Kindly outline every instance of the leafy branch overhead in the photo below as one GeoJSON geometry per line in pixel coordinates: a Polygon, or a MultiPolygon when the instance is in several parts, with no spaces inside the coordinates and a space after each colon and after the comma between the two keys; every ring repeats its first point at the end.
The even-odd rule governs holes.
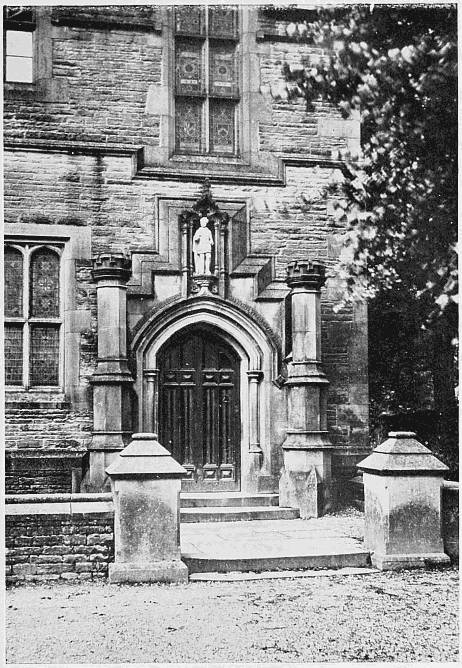
{"type": "Polygon", "coordinates": [[[344,184],[342,197],[337,204],[337,212],[341,220],[349,223],[347,246],[340,267],[349,287],[349,299],[377,294],[381,290],[400,287],[430,303],[429,312],[444,310],[456,300],[457,288],[456,242],[457,236],[457,19],[455,6],[433,7],[377,6],[373,7],[356,5],[345,8],[321,9],[313,22],[291,23],[286,29],[289,36],[317,47],[318,56],[307,59],[298,66],[285,66],[288,94],[305,96],[309,110],[321,98],[337,105],[344,119],[357,109],[361,119],[361,156],[347,155],[351,178],[344,184]]]}

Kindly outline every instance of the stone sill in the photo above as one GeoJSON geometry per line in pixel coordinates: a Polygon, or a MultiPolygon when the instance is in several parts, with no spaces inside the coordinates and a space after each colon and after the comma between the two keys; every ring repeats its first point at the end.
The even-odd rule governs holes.
{"type": "Polygon", "coordinates": [[[54,494],[29,494],[19,495],[17,494],[5,495],[5,504],[20,504],[43,503],[77,502],[112,502],[112,493],[68,493],[64,494],[60,493],[54,494]]]}
{"type": "Polygon", "coordinates": [[[20,448],[12,450],[5,450],[5,456],[7,460],[38,459],[42,461],[49,459],[81,459],[86,454],[87,450],[82,448],[76,449],[70,448],[66,449],[62,448],[61,449],[31,448],[20,448]]]}

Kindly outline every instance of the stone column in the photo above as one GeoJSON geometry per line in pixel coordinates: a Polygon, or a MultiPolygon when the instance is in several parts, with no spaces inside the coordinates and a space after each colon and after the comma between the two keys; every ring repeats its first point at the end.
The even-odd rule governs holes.
{"type": "Polygon", "coordinates": [[[115,509],[114,537],[115,543],[115,562],[109,566],[109,579],[110,583],[145,582],[185,582],[188,578],[188,569],[181,560],[180,545],[180,494],[181,480],[186,471],[157,440],[156,434],[138,433],[133,435],[132,441],[116,458],[106,471],[110,477],[115,509]]]}
{"type": "Polygon", "coordinates": [[[258,478],[262,464],[263,452],[260,443],[260,427],[259,404],[259,386],[260,382],[263,377],[263,372],[259,370],[247,370],[248,382],[248,403],[249,449],[245,464],[242,471],[243,483],[246,492],[258,492],[258,478]]]}
{"type": "Polygon", "coordinates": [[[150,433],[158,433],[158,379],[159,369],[145,369],[143,374],[144,378],[144,398],[143,421],[143,430],[150,433]]]}
{"type": "Polygon", "coordinates": [[[294,261],[289,264],[287,270],[287,283],[291,290],[292,332],[292,357],[288,367],[288,378],[286,382],[288,397],[288,423],[287,436],[283,444],[283,467],[280,482],[280,505],[299,508],[301,517],[305,518],[320,516],[329,506],[331,479],[331,444],[327,428],[327,392],[328,382],[321,368],[321,314],[320,291],[325,281],[325,268],[320,262],[294,261]]]}
{"type": "Polygon", "coordinates": [[[386,441],[380,445],[364,460],[357,467],[364,472],[365,514],[365,547],[371,551],[372,566],[384,570],[395,570],[413,568],[422,568],[426,565],[450,564],[450,559],[444,552],[442,533],[441,504],[443,475],[449,469],[417,440],[415,432],[390,432],[386,441]]]}
{"type": "Polygon", "coordinates": [[[93,436],[90,448],[90,467],[84,486],[86,491],[106,491],[109,487],[109,481],[105,472],[106,467],[111,463],[116,453],[124,448],[131,435],[131,395],[133,379],[129,371],[127,361],[126,284],[131,274],[131,262],[129,258],[120,253],[98,255],[93,262],[93,277],[97,285],[98,336],[98,353],[97,368],[91,379],[93,387],[93,436]]]}

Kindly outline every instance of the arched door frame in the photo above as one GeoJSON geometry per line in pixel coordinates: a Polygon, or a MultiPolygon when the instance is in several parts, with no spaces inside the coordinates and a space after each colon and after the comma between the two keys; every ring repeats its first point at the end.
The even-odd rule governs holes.
{"type": "Polygon", "coordinates": [[[262,326],[240,308],[228,301],[203,297],[180,301],[152,314],[138,331],[133,340],[133,348],[136,352],[137,366],[136,388],[139,401],[139,431],[157,432],[158,426],[157,408],[158,400],[158,353],[167,341],[178,332],[194,325],[209,327],[235,350],[240,360],[241,456],[241,490],[245,492],[258,492],[258,476],[271,474],[271,452],[270,435],[271,413],[271,380],[277,376],[278,349],[262,326]]]}

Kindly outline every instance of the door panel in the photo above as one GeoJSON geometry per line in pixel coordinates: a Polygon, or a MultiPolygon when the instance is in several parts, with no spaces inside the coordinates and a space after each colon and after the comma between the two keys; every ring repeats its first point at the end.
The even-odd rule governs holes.
{"type": "Polygon", "coordinates": [[[239,383],[239,358],[232,348],[209,330],[193,329],[174,337],[159,354],[160,381],[159,402],[159,421],[160,441],[184,467],[188,472],[183,484],[183,489],[198,490],[239,490],[240,476],[240,406],[239,383]]]}

